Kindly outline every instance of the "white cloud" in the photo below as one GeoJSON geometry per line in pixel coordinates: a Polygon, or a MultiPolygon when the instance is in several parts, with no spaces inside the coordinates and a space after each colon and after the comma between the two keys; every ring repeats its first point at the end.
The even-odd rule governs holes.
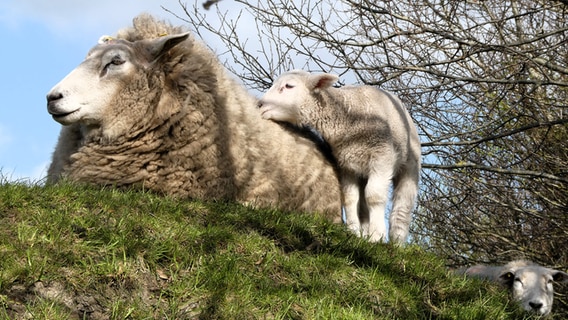
{"type": "Polygon", "coordinates": [[[148,1],[134,0],[109,0],[87,1],[65,0],[2,0],[0,7],[0,22],[11,27],[17,27],[25,22],[34,21],[44,25],[54,33],[60,36],[73,38],[85,32],[105,30],[109,33],[113,33],[119,28],[130,25],[131,19],[141,12],[149,12],[164,18],[172,18],[170,14],[163,10],[162,6],[176,12],[181,11],[181,6],[177,0],[148,1]]]}
{"type": "MultiPolygon", "coordinates": [[[[207,16],[208,21],[214,25],[219,25],[219,18],[214,7],[207,11],[201,7],[205,0],[162,0],[158,1],[142,0],[108,0],[88,1],[66,0],[0,0],[0,24],[7,28],[18,28],[30,24],[37,24],[59,38],[75,40],[96,37],[105,34],[113,35],[121,28],[130,26],[133,18],[144,11],[171,22],[175,25],[185,23],[175,16],[184,17],[186,14],[182,8],[182,4],[186,5],[191,13],[193,5],[199,6],[201,12],[207,16]]],[[[222,1],[218,3],[220,12],[228,15],[224,17],[230,20],[239,18],[239,33],[242,38],[255,37],[250,32],[250,27],[254,25],[254,17],[247,13],[238,14],[245,6],[234,1],[222,1]]],[[[215,48],[217,43],[212,44],[206,41],[215,48]]],[[[218,42],[218,38],[212,40],[218,42]]]]}

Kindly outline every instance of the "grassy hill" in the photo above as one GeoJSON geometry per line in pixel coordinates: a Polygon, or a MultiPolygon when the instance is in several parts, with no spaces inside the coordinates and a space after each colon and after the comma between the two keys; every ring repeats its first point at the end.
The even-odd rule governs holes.
{"type": "Polygon", "coordinates": [[[181,201],[148,193],[66,185],[52,187],[0,182],[0,319],[521,319],[525,315],[495,286],[454,276],[444,266],[444,262],[418,247],[397,248],[387,244],[372,244],[353,236],[343,228],[312,215],[253,209],[232,203],[181,201]]]}

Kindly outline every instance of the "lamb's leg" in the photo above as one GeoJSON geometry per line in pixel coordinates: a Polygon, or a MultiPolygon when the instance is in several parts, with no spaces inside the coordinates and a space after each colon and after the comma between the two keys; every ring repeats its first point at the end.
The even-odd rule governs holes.
{"type": "Polygon", "coordinates": [[[365,199],[369,212],[369,226],[366,236],[369,236],[369,240],[374,242],[381,241],[386,241],[386,234],[385,211],[388,198],[388,194],[390,183],[393,173],[393,165],[394,161],[390,155],[386,155],[374,163],[365,188],[365,199]]]}
{"type": "Polygon", "coordinates": [[[345,212],[346,222],[347,227],[360,237],[361,234],[361,227],[358,215],[359,199],[360,198],[359,194],[358,179],[352,175],[345,173],[341,173],[341,182],[343,201],[344,208],[345,212]]]}
{"type": "Polygon", "coordinates": [[[368,234],[369,226],[369,212],[365,198],[365,187],[367,184],[367,178],[359,178],[358,182],[359,196],[358,216],[359,218],[360,227],[362,235],[368,234]]]}
{"type": "Polygon", "coordinates": [[[400,170],[397,176],[394,177],[393,182],[394,187],[393,194],[393,205],[389,220],[389,237],[391,242],[402,244],[407,240],[411,218],[412,210],[414,206],[418,190],[418,186],[420,166],[417,161],[412,161],[400,170]]]}

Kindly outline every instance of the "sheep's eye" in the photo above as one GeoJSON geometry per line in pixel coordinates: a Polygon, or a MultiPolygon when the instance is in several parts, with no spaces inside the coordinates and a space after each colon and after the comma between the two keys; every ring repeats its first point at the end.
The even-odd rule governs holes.
{"type": "Polygon", "coordinates": [[[125,61],[125,60],[121,58],[121,57],[117,55],[118,56],[114,56],[109,64],[116,65],[120,65],[126,62],[125,61]]]}
{"type": "Polygon", "coordinates": [[[291,89],[294,88],[294,85],[289,84],[285,84],[285,88],[287,89],[291,89]]]}
{"type": "Polygon", "coordinates": [[[104,67],[105,69],[111,66],[112,65],[120,65],[125,63],[126,62],[120,55],[116,55],[111,58],[111,59],[104,67]]]}
{"type": "Polygon", "coordinates": [[[126,62],[121,56],[117,55],[115,56],[113,56],[111,60],[105,65],[104,66],[102,71],[101,72],[100,77],[105,76],[108,71],[109,67],[114,65],[115,66],[123,64],[126,62]]]}

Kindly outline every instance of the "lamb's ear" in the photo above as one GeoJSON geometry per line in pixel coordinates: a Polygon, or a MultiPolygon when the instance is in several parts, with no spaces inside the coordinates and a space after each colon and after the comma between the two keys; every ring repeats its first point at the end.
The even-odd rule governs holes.
{"type": "Polygon", "coordinates": [[[551,270],[553,271],[552,275],[553,279],[555,282],[564,283],[568,282],[568,274],[564,272],[556,270],[551,270]]]}
{"type": "Polygon", "coordinates": [[[154,61],[174,47],[185,40],[189,37],[189,32],[185,33],[172,35],[163,36],[152,40],[142,40],[143,45],[149,57],[149,61],[154,61]]]}
{"type": "Polygon", "coordinates": [[[325,89],[332,86],[332,85],[338,81],[339,77],[336,75],[325,73],[321,74],[318,74],[310,75],[308,81],[308,88],[311,90],[325,89]]]}

